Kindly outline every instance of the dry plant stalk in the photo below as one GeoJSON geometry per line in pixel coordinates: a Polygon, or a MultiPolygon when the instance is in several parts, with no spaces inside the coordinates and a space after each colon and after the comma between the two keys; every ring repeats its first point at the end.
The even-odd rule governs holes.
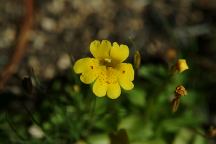
{"type": "Polygon", "coordinates": [[[21,26],[20,32],[17,39],[17,44],[15,48],[14,52],[8,64],[3,68],[2,72],[0,72],[0,89],[1,91],[4,87],[6,83],[11,77],[14,73],[16,73],[18,67],[25,53],[27,48],[26,45],[28,40],[29,32],[32,26],[33,20],[33,6],[34,0],[24,0],[25,6],[25,11],[26,13],[23,22],[21,26]]]}
{"type": "Polygon", "coordinates": [[[183,87],[185,86],[180,85],[178,87],[177,85],[175,92],[175,96],[173,100],[172,101],[172,112],[176,112],[178,109],[180,102],[180,98],[183,96],[187,95],[187,92],[185,88],[183,87]]]}

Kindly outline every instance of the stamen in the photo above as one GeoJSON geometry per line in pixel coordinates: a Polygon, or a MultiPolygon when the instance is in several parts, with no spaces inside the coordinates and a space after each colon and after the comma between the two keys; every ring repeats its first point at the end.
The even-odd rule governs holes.
{"type": "Polygon", "coordinates": [[[106,58],[105,57],[104,61],[110,63],[111,63],[112,59],[106,58]]]}

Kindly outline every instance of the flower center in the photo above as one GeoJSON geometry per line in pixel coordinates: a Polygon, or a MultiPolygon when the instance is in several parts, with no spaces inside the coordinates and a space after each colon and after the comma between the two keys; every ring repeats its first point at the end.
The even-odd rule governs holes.
{"type": "Polygon", "coordinates": [[[117,75],[116,70],[111,67],[107,67],[107,71],[105,72],[107,72],[107,76],[106,83],[108,84],[112,84],[117,83],[118,79],[117,81],[117,75]]]}
{"type": "Polygon", "coordinates": [[[112,61],[113,60],[109,58],[105,58],[104,61],[108,63],[111,63],[112,61]]]}
{"type": "Polygon", "coordinates": [[[103,58],[105,59],[101,60],[101,64],[106,66],[107,67],[113,67],[114,65],[113,61],[111,60],[113,59],[107,58],[103,58]]]}

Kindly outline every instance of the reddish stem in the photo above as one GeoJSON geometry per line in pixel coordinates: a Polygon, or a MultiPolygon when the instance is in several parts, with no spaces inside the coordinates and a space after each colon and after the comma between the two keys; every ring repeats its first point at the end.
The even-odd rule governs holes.
{"type": "Polygon", "coordinates": [[[8,64],[5,66],[0,74],[0,89],[1,91],[4,87],[6,83],[11,77],[14,73],[16,73],[18,67],[21,61],[25,54],[27,48],[26,45],[28,41],[29,32],[32,26],[33,16],[33,4],[34,0],[24,0],[25,7],[25,11],[26,13],[22,24],[20,30],[20,32],[17,39],[17,44],[15,48],[14,52],[8,64]]]}

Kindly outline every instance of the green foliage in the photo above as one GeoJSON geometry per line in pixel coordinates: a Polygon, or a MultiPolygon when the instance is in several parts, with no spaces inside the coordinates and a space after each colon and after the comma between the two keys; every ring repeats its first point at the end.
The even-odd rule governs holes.
{"type": "Polygon", "coordinates": [[[24,112],[26,116],[23,113],[19,114],[14,114],[13,112],[0,114],[0,136],[6,138],[1,140],[4,143],[28,143],[37,144],[41,143],[50,144],[63,144],[67,143],[86,144],[113,144],[125,141],[123,144],[128,144],[129,142],[133,144],[164,144],[168,143],[179,144],[205,144],[207,141],[194,130],[199,129],[201,125],[205,120],[205,116],[203,112],[199,112],[203,102],[200,98],[200,94],[193,89],[188,89],[188,95],[182,97],[179,109],[176,113],[172,113],[171,106],[171,99],[173,98],[175,89],[177,85],[187,83],[187,72],[175,75],[171,75],[167,69],[159,65],[144,65],[138,71],[136,76],[135,87],[132,91],[123,91],[119,99],[115,100],[111,100],[105,97],[101,98],[95,97],[92,93],[91,88],[79,82],[77,77],[69,72],[66,77],[67,81],[56,79],[50,84],[48,93],[42,93],[43,99],[41,103],[37,106],[39,110],[29,110],[31,114],[24,112]],[[29,128],[35,123],[45,135],[41,138],[36,138],[33,134],[29,132],[29,128]],[[118,131],[120,129],[124,130],[118,131]]]}

